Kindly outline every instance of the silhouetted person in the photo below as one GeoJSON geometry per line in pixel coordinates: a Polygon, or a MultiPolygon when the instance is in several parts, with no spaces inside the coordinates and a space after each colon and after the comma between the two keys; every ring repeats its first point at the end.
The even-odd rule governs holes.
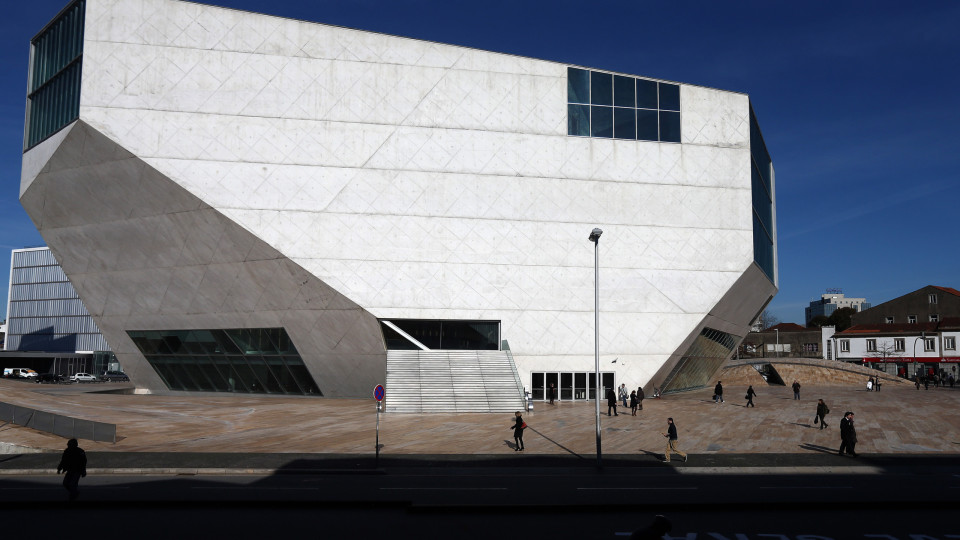
{"type": "Polygon", "coordinates": [[[638,409],[642,411],[643,409],[643,405],[642,403],[645,398],[645,395],[643,390],[642,387],[638,387],[637,391],[636,391],[638,402],[638,409]]]}
{"type": "Polygon", "coordinates": [[[663,536],[672,530],[672,525],[670,521],[662,515],[657,515],[652,523],[646,527],[633,532],[630,537],[630,540],[661,540],[663,536]]]}
{"type": "Polygon", "coordinates": [[[794,399],[799,401],[800,397],[800,391],[801,387],[800,383],[796,380],[795,380],[792,385],[792,389],[794,393],[794,399]]]}
{"type": "Polygon", "coordinates": [[[715,392],[714,397],[714,401],[717,403],[724,403],[723,394],[723,389],[721,381],[718,381],[715,387],[714,392],[715,392]]]}
{"type": "Polygon", "coordinates": [[[843,456],[845,452],[852,457],[859,457],[855,451],[855,447],[857,442],[857,437],[854,425],[854,413],[847,411],[840,423],[841,438],[842,442],[838,453],[843,456]]]}
{"type": "Polygon", "coordinates": [[[636,416],[637,411],[638,407],[638,403],[636,391],[632,391],[630,395],[630,407],[632,416],[636,416]]]}
{"type": "Polygon", "coordinates": [[[606,396],[608,403],[608,416],[611,416],[611,410],[613,411],[613,415],[618,415],[617,410],[617,396],[613,389],[611,388],[607,390],[606,396]]]}
{"type": "Polygon", "coordinates": [[[78,496],[78,487],[79,479],[86,476],[86,468],[87,460],[84,451],[79,447],[77,439],[70,439],[67,443],[67,447],[63,453],[57,471],[58,475],[63,471],[66,473],[62,484],[69,494],[69,500],[75,500],[78,496]]]}
{"type": "Polygon", "coordinates": [[[744,407],[755,407],[753,401],[753,397],[757,395],[751,384],[747,389],[746,394],[747,403],[744,407]]]}
{"type": "Polygon", "coordinates": [[[549,403],[549,404],[554,405],[554,402],[556,398],[556,389],[553,383],[550,383],[548,391],[549,403]]]}
{"type": "Polygon", "coordinates": [[[510,427],[514,428],[515,451],[524,451],[523,436],[523,432],[527,426],[523,419],[520,411],[515,411],[515,425],[510,427]]]}

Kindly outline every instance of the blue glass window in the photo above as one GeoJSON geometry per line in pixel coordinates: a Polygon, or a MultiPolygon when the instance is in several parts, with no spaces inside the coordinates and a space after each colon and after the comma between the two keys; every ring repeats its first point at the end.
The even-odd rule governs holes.
{"type": "Polygon", "coordinates": [[[614,105],[620,107],[628,107],[632,108],[636,106],[635,101],[635,85],[633,77],[618,76],[614,76],[614,105]]]}
{"type": "Polygon", "coordinates": [[[658,93],[657,88],[659,84],[654,81],[638,79],[636,81],[637,105],[638,108],[652,109],[658,109],[658,93]]]}
{"type": "Polygon", "coordinates": [[[773,215],[773,178],[772,163],[751,105],[750,110],[750,146],[752,162],[752,204],[754,216],[753,224],[754,248],[754,260],[771,281],[775,282],[774,243],[775,225],[773,215]]]}
{"type": "Polygon", "coordinates": [[[678,85],[665,83],[659,83],[659,107],[661,110],[680,111],[680,90],[678,85]]]}
{"type": "Polygon", "coordinates": [[[630,108],[624,108],[616,107],[614,110],[614,138],[636,140],[636,109],[630,108]]]}
{"type": "Polygon", "coordinates": [[[613,107],[591,106],[591,136],[603,138],[613,138],[613,107]]]}
{"type": "Polygon", "coordinates": [[[76,0],[31,41],[31,54],[28,95],[26,130],[23,149],[29,149],[72,122],[79,116],[80,91],[85,5],[85,0],[76,0]]]}
{"type": "Polygon", "coordinates": [[[568,103],[590,104],[590,71],[570,67],[568,70],[568,103]]]}
{"type": "Polygon", "coordinates": [[[568,67],[568,135],[679,143],[681,139],[680,100],[680,89],[678,85],[568,67]]]}
{"type": "Polygon", "coordinates": [[[570,104],[568,107],[568,135],[590,136],[590,105],[584,105],[570,104]]]}
{"type": "Polygon", "coordinates": [[[664,142],[669,142],[680,143],[680,112],[660,111],[660,140],[664,142]]]}
{"type": "Polygon", "coordinates": [[[613,94],[612,75],[598,72],[591,72],[591,104],[596,105],[613,105],[613,94]]]}
{"type": "Polygon", "coordinates": [[[651,110],[641,109],[637,111],[637,140],[659,141],[659,133],[658,110],[651,110]]]}

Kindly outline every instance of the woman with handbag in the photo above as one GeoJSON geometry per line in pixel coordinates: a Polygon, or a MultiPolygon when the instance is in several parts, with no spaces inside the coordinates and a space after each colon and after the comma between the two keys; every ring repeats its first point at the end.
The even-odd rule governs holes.
{"type": "Polygon", "coordinates": [[[827,414],[829,414],[829,409],[823,400],[824,399],[819,399],[817,405],[816,414],[814,422],[815,424],[819,422],[821,430],[829,426],[824,419],[827,414]]]}

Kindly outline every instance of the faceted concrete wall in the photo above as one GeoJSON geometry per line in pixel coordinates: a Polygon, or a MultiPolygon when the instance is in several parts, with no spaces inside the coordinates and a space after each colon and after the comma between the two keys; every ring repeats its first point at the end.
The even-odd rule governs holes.
{"type": "MultiPolygon", "coordinates": [[[[531,371],[581,371],[593,365],[593,246],[586,238],[596,225],[605,231],[600,243],[601,349],[606,364],[618,357],[618,379],[643,385],[670,360],[753,265],[748,99],[745,95],[681,84],[682,144],[569,137],[566,133],[567,65],[170,0],[88,0],[80,120],[164,178],[164,189],[177,186],[375,318],[500,319],[526,385],[531,371]]],[[[27,153],[21,190],[25,192],[48,152],[43,144],[27,153]]],[[[178,318],[171,312],[167,324],[184,323],[193,314],[178,318]]],[[[51,235],[47,241],[59,253],[61,240],[51,235]]],[[[736,319],[744,336],[749,319],[736,319]]],[[[367,344],[374,336],[354,337],[367,344]]]]}
{"type": "Polygon", "coordinates": [[[57,144],[49,160],[20,200],[56,256],[128,374],[139,387],[162,393],[166,387],[126,334],[128,330],[284,327],[323,394],[330,397],[360,396],[385,379],[385,356],[376,318],[264,243],[81,121],[68,128],[65,138],[41,144],[57,144]]]}

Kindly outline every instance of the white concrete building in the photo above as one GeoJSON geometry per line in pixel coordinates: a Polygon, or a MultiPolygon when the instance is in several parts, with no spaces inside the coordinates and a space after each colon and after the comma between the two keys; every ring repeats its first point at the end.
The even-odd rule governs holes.
{"type": "Polygon", "coordinates": [[[821,295],[820,300],[810,302],[809,306],[805,310],[805,323],[809,324],[812,319],[818,316],[822,316],[829,317],[836,310],[842,308],[851,308],[858,312],[871,308],[871,304],[867,302],[865,298],[847,298],[843,293],[837,292],[829,292],[821,295]]]}
{"type": "Polygon", "coordinates": [[[33,40],[20,199],[133,381],[145,392],[222,391],[364,397],[387,377],[389,350],[498,350],[508,341],[521,385],[535,390],[556,379],[563,399],[584,399],[594,365],[594,246],[587,238],[594,226],[604,230],[599,246],[600,362],[617,384],[662,386],[676,390],[702,386],[727,358],[777,290],[774,170],[746,94],[172,0],[76,0],[33,40]]]}

